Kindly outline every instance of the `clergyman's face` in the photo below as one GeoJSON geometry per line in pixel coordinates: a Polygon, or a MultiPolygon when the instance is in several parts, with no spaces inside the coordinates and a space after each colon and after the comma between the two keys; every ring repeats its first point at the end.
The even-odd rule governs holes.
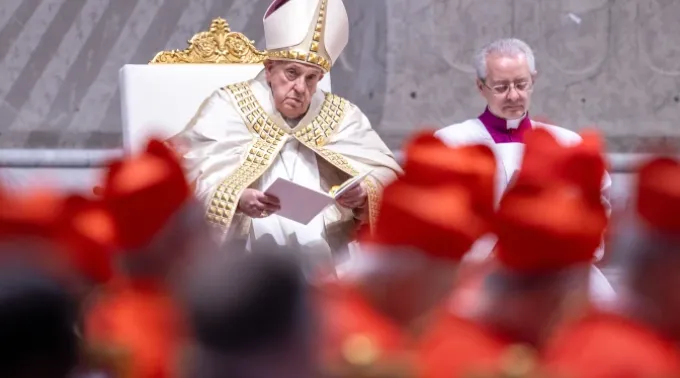
{"type": "Polygon", "coordinates": [[[266,78],[271,88],[276,108],[284,117],[294,119],[302,117],[307,111],[310,105],[312,96],[316,91],[318,82],[323,78],[323,71],[319,68],[307,64],[284,61],[273,61],[269,60],[265,62],[266,78]]]}
{"type": "Polygon", "coordinates": [[[485,80],[477,79],[477,85],[480,92],[486,100],[490,111],[497,116],[507,119],[516,119],[522,117],[529,108],[531,95],[535,76],[531,71],[526,58],[524,54],[512,55],[503,55],[493,53],[487,56],[487,76],[485,80]]]}

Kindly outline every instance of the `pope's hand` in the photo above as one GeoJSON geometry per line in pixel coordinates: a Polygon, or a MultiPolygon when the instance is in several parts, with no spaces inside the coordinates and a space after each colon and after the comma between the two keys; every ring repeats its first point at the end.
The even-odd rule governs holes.
{"type": "Polygon", "coordinates": [[[239,203],[238,210],[250,217],[255,218],[264,218],[280,210],[280,204],[279,199],[275,197],[254,189],[249,188],[244,190],[240,198],[239,203]]]}
{"type": "Polygon", "coordinates": [[[362,207],[365,205],[367,198],[367,192],[364,185],[363,181],[361,184],[349,190],[341,196],[337,198],[337,202],[342,206],[350,209],[354,209],[362,207]]]}

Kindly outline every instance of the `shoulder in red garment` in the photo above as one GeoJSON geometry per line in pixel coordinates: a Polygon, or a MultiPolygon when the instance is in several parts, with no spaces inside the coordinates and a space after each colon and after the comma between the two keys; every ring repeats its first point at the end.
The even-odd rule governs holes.
{"type": "Polygon", "coordinates": [[[562,329],[546,349],[544,356],[545,368],[561,376],[570,376],[582,378],[636,377],[671,377],[680,376],[680,357],[673,342],[640,323],[616,314],[599,312],[591,314],[573,324],[562,329]]]}
{"type": "Polygon", "coordinates": [[[375,309],[363,295],[357,287],[347,283],[328,283],[320,290],[319,299],[320,312],[322,317],[323,344],[328,357],[340,357],[343,348],[343,344],[358,336],[366,337],[377,349],[383,351],[397,350],[404,347],[405,342],[403,334],[395,323],[375,309]]]}
{"type": "Polygon", "coordinates": [[[416,369],[416,350],[398,324],[385,316],[368,301],[358,288],[350,284],[334,283],[323,288],[319,304],[322,318],[321,355],[321,364],[323,376],[331,378],[362,377],[414,377],[416,369]]]}
{"type": "Polygon", "coordinates": [[[180,358],[179,353],[187,336],[186,327],[183,316],[172,298],[161,288],[150,282],[119,280],[106,285],[92,301],[86,310],[84,327],[85,339],[89,344],[102,346],[124,351],[130,363],[126,370],[130,372],[129,377],[134,378],[152,377],[165,378],[175,377],[177,373],[177,362],[180,358]]]}
{"type": "Polygon", "coordinates": [[[439,318],[421,345],[419,365],[421,378],[444,378],[474,376],[473,374],[488,374],[498,372],[501,367],[502,359],[513,345],[509,339],[475,322],[450,314],[448,314],[439,318]]]}

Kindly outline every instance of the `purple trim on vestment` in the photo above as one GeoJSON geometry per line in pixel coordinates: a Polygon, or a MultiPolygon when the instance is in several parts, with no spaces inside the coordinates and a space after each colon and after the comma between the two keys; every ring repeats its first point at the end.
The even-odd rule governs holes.
{"type": "Polygon", "coordinates": [[[490,112],[487,106],[484,112],[478,118],[483,124],[492,137],[495,143],[523,143],[523,134],[528,130],[532,129],[531,121],[528,112],[520,122],[519,126],[515,129],[507,129],[507,120],[499,117],[490,112]]]}

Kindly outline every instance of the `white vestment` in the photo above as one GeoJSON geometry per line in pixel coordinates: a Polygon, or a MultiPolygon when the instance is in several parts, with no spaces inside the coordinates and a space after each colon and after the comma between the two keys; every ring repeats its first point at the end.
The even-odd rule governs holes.
{"type": "Polygon", "coordinates": [[[391,152],[372,128],[369,121],[359,108],[344,99],[318,89],[312,98],[309,110],[296,125],[289,124],[277,110],[263,70],[255,79],[225,87],[216,91],[203,104],[190,124],[181,132],[167,141],[182,158],[189,179],[194,182],[196,195],[205,205],[207,219],[217,230],[222,240],[243,239],[250,250],[278,245],[297,250],[314,260],[313,264],[330,270],[338,263],[336,254],[346,252],[351,244],[354,232],[359,222],[352,210],[336,205],[330,206],[306,226],[280,217],[275,214],[264,218],[251,218],[237,210],[240,196],[247,187],[264,192],[279,176],[312,189],[326,192],[353,176],[370,171],[366,181],[368,199],[365,220],[372,224],[376,218],[382,188],[402,172],[391,152]]]}
{"type": "MultiPolygon", "coordinates": [[[[267,248],[263,243],[269,243],[273,241],[276,245],[284,246],[295,249],[307,254],[312,258],[316,257],[328,259],[332,256],[330,247],[326,240],[323,214],[318,214],[309,224],[303,225],[274,214],[270,217],[253,219],[248,240],[247,249],[251,250],[260,247],[267,248]]],[[[253,187],[260,191],[265,191],[277,178],[281,177],[314,190],[322,191],[318,166],[315,153],[292,138],[286,141],[281,151],[268,170],[264,172],[259,181],[253,187]]],[[[330,260],[325,263],[330,265],[330,260]]]]}
{"type": "MultiPolygon", "coordinates": [[[[476,118],[448,126],[437,131],[434,135],[450,146],[458,146],[474,144],[481,144],[488,145],[493,150],[497,160],[496,191],[496,200],[499,201],[502,194],[515,173],[519,170],[522,160],[524,145],[520,143],[496,143],[484,124],[476,118]]],[[[590,280],[590,286],[591,296],[603,300],[615,295],[614,290],[599,269],[593,265],[590,280]]],[[[546,129],[563,145],[572,145],[581,141],[581,137],[576,133],[570,130],[556,126],[532,121],[532,126],[546,129]]],[[[496,235],[486,235],[476,242],[466,257],[472,260],[483,260],[489,256],[496,244],[496,235]]],[[[609,200],[609,193],[611,185],[611,178],[606,172],[602,185],[602,201],[609,213],[611,208],[609,200]]],[[[508,128],[518,127],[520,120],[508,120],[508,128]]],[[[599,260],[604,252],[604,245],[601,245],[595,257],[599,260]]]]}

